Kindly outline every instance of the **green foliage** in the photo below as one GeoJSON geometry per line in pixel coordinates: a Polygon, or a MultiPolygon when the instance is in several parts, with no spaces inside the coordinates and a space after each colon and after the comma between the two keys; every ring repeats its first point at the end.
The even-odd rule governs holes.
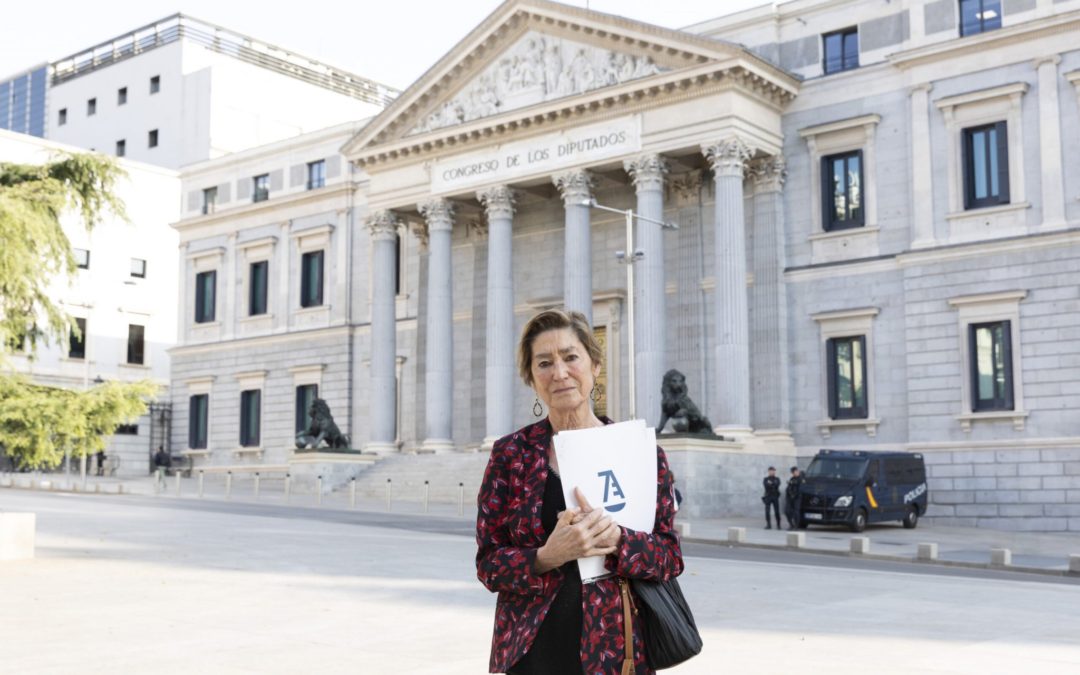
{"type": "Polygon", "coordinates": [[[0,163],[0,357],[22,344],[31,355],[42,337],[66,345],[69,331],[77,329],[73,321],[48,295],[49,283],[61,276],[73,276],[77,268],[71,245],[59,221],[63,214],[75,211],[88,229],[94,228],[109,211],[126,220],[124,205],[114,194],[115,182],[125,174],[111,158],[90,154],[59,155],[43,166],[0,163]]]}
{"type": "Polygon", "coordinates": [[[50,468],[58,466],[68,451],[74,458],[93,454],[105,448],[106,440],[120,424],[132,423],[147,411],[147,402],[158,394],[159,386],[149,380],[132,383],[107,382],[84,391],[36,385],[20,376],[0,376],[0,446],[22,466],[33,468],[50,468]]]}

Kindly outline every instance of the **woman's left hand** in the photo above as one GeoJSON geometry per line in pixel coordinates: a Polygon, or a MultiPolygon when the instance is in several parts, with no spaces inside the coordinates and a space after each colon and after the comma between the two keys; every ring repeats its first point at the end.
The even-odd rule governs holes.
{"type": "MultiPolygon", "coordinates": [[[[597,536],[596,540],[599,547],[616,547],[620,544],[622,536],[622,529],[614,520],[610,520],[608,527],[597,536]]],[[[579,487],[575,487],[574,492],[581,512],[575,516],[570,524],[576,524],[594,509],[581,491],[579,487]]]]}

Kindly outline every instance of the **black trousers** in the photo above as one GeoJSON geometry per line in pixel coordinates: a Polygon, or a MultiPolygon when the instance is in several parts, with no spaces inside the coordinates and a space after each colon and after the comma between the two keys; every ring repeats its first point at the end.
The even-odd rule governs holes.
{"type": "Polygon", "coordinates": [[[794,499],[785,499],[785,515],[791,527],[798,527],[800,518],[798,498],[794,499]]]}
{"type": "Polygon", "coordinates": [[[774,498],[772,499],[766,499],[764,503],[765,507],[765,512],[767,524],[771,526],[771,521],[770,506],[775,515],[777,527],[780,527],[782,523],[780,515],[779,502],[779,498],[774,498]]]}

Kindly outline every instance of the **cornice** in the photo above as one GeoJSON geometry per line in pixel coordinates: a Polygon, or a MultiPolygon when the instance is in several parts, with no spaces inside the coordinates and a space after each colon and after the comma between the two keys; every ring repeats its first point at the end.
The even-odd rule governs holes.
{"type": "Polygon", "coordinates": [[[259,202],[254,202],[219,210],[212,213],[181,220],[171,224],[174,229],[182,232],[188,230],[216,225],[227,221],[250,216],[256,216],[281,209],[300,206],[325,199],[329,200],[348,196],[358,188],[357,184],[346,181],[313,190],[293,193],[259,202]]]}

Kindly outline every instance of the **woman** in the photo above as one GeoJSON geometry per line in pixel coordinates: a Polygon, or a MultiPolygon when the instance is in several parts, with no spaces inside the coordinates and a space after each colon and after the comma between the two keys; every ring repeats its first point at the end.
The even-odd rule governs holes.
{"type": "MultiPolygon", "coordinates": [[[[580,673],[627,673],[623,608],[618,577],[666,580],[681,574],[683,565],[678,536],[674,530],[674,483],[663,451],[657,447],[658,501],[653,532],[637,532],[618,526],[598,509],[593,511],[578,492],[579,508],[566,509],[552,438],[558,431],[600,426],[611,422],[593,415],[589,398],[601,366],[602,353],[583,314],[550,309],[535,316],[525,325],[517,352],[520,376],[537,394],[536,414],[542,399],[549,416],[495,442],[478,498],[477,569],[480,581],[498,595],[489,671],[514,675],[580,673]],[[605,565],[615,576],[582,585],[576,559],[596,555],[606,555],[605,565]]],[[[650,673],[637,620],[633,621],[632,659],[637,674],[650,673]]]]}

